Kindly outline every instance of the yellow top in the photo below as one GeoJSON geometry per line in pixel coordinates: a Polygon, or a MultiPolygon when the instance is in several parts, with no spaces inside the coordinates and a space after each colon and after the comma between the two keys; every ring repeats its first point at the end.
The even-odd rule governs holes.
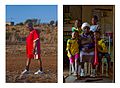
{"type": "Polygon", "coordinates": [[[105,44],[103,39],[102,39],[98,41],[98,44],[99,48],[98,46],[98,51],[104,53],[108,52],[107,47],[105,44]]]}
{"type": "Polygon", "coordinates": [[[77,54],[78,52],[79,54],[79,47],[78,40],[76,39],[68,39],[67,44],[67,49],[66,47],[67,52],[69,49],[71,53],[70,55],[69,51],[68,54],[67,54],[70,59],[71,54],[72,54],[73,55],[77,54]]]}

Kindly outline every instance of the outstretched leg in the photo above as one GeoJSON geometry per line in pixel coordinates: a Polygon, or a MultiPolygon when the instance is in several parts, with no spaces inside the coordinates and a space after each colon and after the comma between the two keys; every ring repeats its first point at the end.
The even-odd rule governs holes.
{"type": "Polygon", "coordinates": [[[31,61],[31,59],[29,57],[26,62],[26,66],[24,71],[21,73],[22,75],[27,74],[29,73],[29,69],[31,61]]]}
{"type": "Polygon", "coordinates": [[[42,63],[42,61],[40,57],[38,60],[39,68],[39,70],[33,74],[43,74],[42,63]]]}
{"type": "Polygon", "coordinates": [[[24,68],[28,71],[29,71],[30,63],[31,63],[31,59],[29,57],[26,62],[26,68],[24,68]]]}
{"type": "Polygon", "coordinates": [[[40,71],[44,70],[42,68],[42,62],[41,57],[39,60],[38,58],[39,67],[40,71]]]}

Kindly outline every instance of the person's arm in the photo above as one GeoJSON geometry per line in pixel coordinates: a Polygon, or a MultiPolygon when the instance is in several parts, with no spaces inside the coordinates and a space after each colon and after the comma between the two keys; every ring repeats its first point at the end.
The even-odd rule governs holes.
{"type": "Polygon", "coordinates": [[[35,52],[36,42],[34,40],[33,43],[33,55],[35,52]]]}
{"type": "Polygon", "coordinates": [[[100,48],[103,48],[99,45],[97,45],[97,47],[98,51],[102,53],[104,51],[100,48]]]}
{"type": "Polygon", "coordinates": [[[96,46],[90,46],[92,47],[88,47],[86,50],[86,52],[90,52],[94,51],[94,47],[96,46]]]}
{"type": "Polygon", "coordinates": [[[68,53],[70,56],[71,58],[72,56],[70,49],[71,45],[70,44],[70,38],[67,42],[67,48],[66,49],[68,53]]]}
{"type": "Polygon", "coordinates": [[[33,53],[35,53],[35,50],[37,45],[38,39],[34,41],[33,42],[33,53]]]}
{"type": "Polygon", "coordinates": [[[67,51],[69,54],[71,58],[72,56],[70,49],[68,49],[67,51]]]}
{"type": "Polygon", "coordinates": [[[88,49],[87,47],[86,52],[90,52],[94,51],[95,45],[95,43],[93,37],[90,38],[88,49]]]}
{"type": "Polygon", "coordinates": [[[107,49],[106,45],[104,44],[106,43],[102,43],[102,44],[98,46],[98,51],[102,53],[104,53],[108,52],[107,49]]]}
{"type": "Polygon", "coordinates": [[[33,53],[35,53],[35,50],[39,39],[39,35],[38,35],[37,31],[34,31],[33,38],[33,53]]]}
{"type": "Polygon", "coordinates": [[[101,32],[101,29],[100,25],[97,25],[97,30],[95,30],[101,32]]]}

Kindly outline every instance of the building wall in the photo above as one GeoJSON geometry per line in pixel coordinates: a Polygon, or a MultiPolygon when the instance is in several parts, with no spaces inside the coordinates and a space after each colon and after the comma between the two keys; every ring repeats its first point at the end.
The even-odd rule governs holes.
{"type": "Polygon", "coordinates": [[[79,6],[75,5],[77,6],[74,5],[72,6],[70,6],[70,12],[73,19],[79,19],[77,18],[81,19],[82,15],[81,12],[82,14],[82,8],[81,10],[82,6],[79,6]]]}
{"type": "Polygon", "coordinates": [[[113,32],[114,28],[114,14],[115,16],[114,12],[115,14],[114,10],[114,6],[82,6],[82,18],[83,22],[87,21],[88,22],[91,24],[91,18],[93,14],[98,15],[99,21],[99,23],[101,27],[101,29],[103,33],[108,32],[113,32]]]}
{"type": "Polygon", "coordinates": [[[107,6],[100,5],[102,6],[98,5],[97,6],[93,5],[95,6],[89,5],[85,5],[79,6],[81,5],[77,6],[79,5],[70,5],[69,8],[70,11],[68,11],[70,14],[73,20],[76,20],[74,19],[78,18],[82,19],[83,22],[89,22],[87,23],[91,24],[91,21],[92,15],[97,15],[99,19],[99,23],[101,27],[102,33],[109,32],[113,32],[114,28],[115,24],[114,26],[115,22],[114,24],[114,19],[115,13],[114,15],[115,11],[114,13],[115,9],[115,7],[113,6],[107,5],[109,6],[105,5],[107,6]]]}

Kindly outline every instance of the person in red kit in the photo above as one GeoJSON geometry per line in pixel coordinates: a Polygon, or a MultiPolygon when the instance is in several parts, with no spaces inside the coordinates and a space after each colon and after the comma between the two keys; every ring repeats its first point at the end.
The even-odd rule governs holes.
{"type": "Polygon", "coordinates": [[[31,61],[31,59],[37,59],[39,63],[39,70],[33,74],[42,74],[43,73],[42,70],[42,63],[40,55],[40,40],[38,31],[33,28],[33,24],[32,23],[28,23],[27,26],[27,28],[30,32],[26,39],[26,51],[27,57],[26,66],[25,70],[20,74],[24,75],[22,74],[28,74],[29,72],[29,68],[31,61]]]}

